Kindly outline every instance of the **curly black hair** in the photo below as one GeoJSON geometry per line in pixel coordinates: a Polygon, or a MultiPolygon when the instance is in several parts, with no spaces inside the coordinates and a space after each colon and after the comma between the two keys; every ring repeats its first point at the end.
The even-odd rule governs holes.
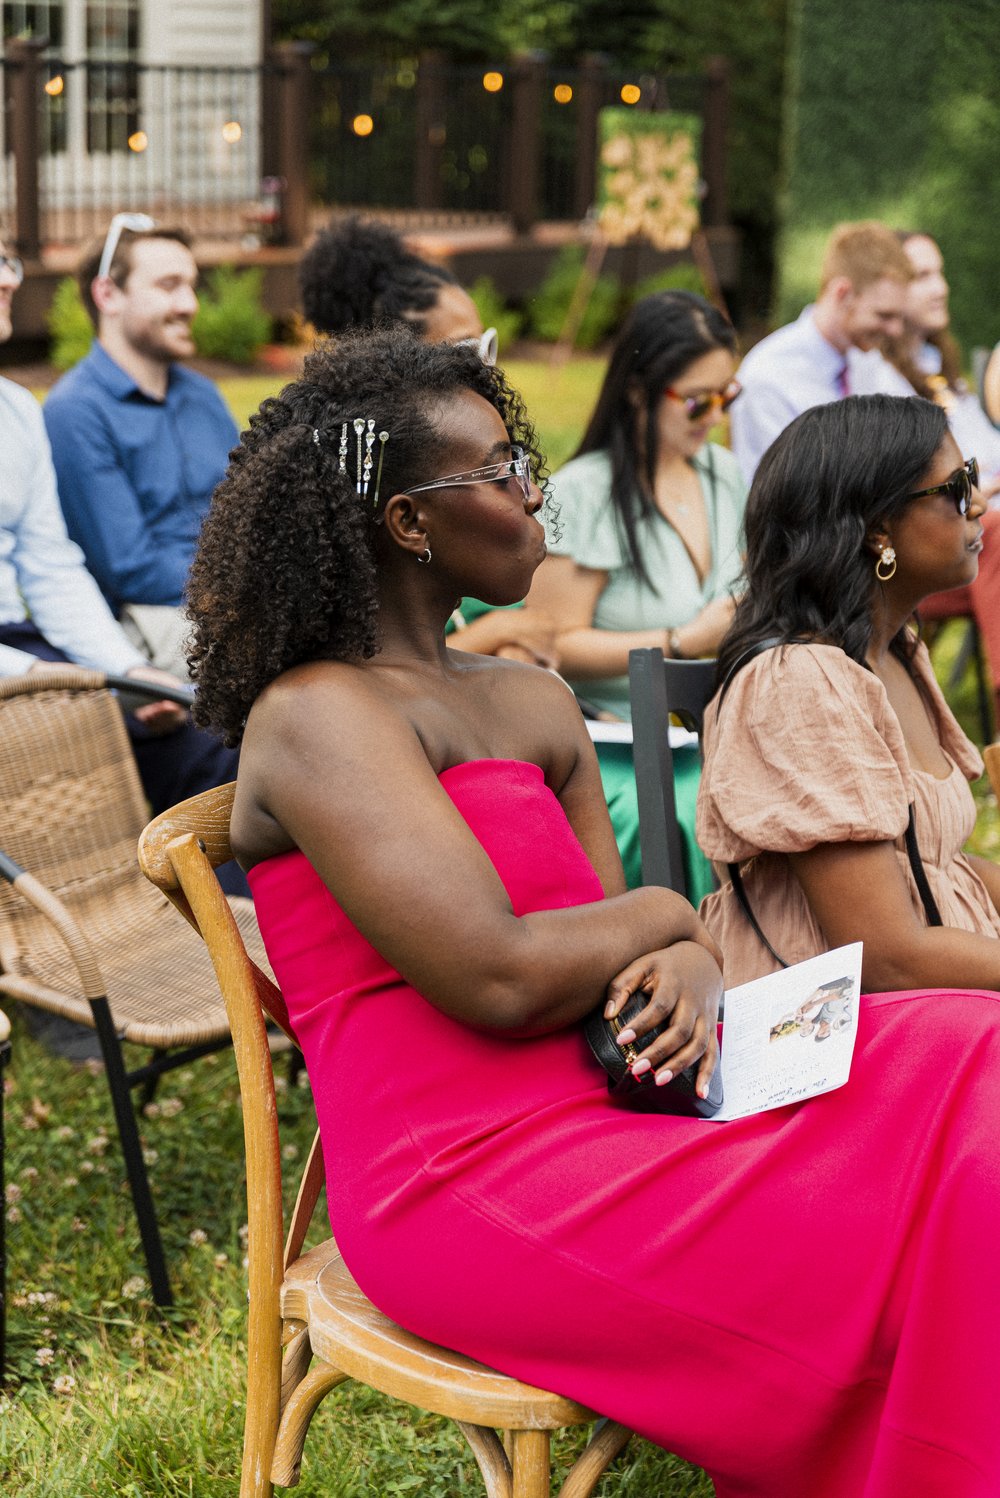
{"type": "Polygon", "coordinates": [[[409,250],[394,229],[382,223],[352,218],[326,226],[308,249],[300,261],[299,282],[305,315],[320,333],[337,334],[351,328],[369,326],[378,322],[403,322],[419,337],[427,330],[420,314],[434,307],[442,286],[459,284],[446,268],[424,260],[409,250]]]}
{"type": "Polygon", "coordinates": [[[466,388],[486,399],[500,415],[512,442],[527,451],[537,481],[545,465],[521,399],[498,369],[483,364],[474,348],[424,344],[402,329],[390,326],[351,334],[309,355],[301,378],[261,405],[232,455],[228,472],[214,493],[188,583],[188,606],[194,629],[188,662],[198,690],[194,715],[200,724],[218,730],[230,746],[239,742],[252,703],[267,684],[298,663],[318,659],[357,661],[378,651],[375,528],[372,498],[356,492],[354,418],[374,418],[376,432],[385,431],[380,499],[432,479],[441,472],[445,442],[437,417],[448,397],[466,388]],[[343,423],[349,423],[347,472],[338,467],[343,423]]]}

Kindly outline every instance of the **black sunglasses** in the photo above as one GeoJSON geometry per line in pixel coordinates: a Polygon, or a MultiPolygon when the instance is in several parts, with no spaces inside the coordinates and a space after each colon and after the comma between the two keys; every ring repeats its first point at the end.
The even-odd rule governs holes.
{"type": "Polygon", "coordinates": [[[970,506],[973,488],[979,488],[979,471],[977,458],[973,457],[953,473],[942,483],[904,496],[905,501],[940,494],[947,494],[954,504],[960,516],[966,516],[970,506]]]}

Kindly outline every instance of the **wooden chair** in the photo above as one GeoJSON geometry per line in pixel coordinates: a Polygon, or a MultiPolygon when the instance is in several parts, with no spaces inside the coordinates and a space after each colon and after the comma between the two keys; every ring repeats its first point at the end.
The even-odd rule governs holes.
{"type": "Polygon", "coordinates": [[[4,1385],[6,1365],[6,1249],[5,1167],[4,1104],[3,1071],[10,1058],[10,1026],[6,1015],[0,1010],[0,1389],[4,1385]]]}
{"type": "Polygon", "coordinates": [[[992,743],[984,747],[983,754],[984,762],[994,796],[1000,801],[1000,743],[992,743]]]}
{"type": "Polygon", "coordinates": [[[685,727],[701,736],[704,710],[715,689],[716,660],[666,660],[660,649],[640,649],[629,652],[629,668],[634,764],[636,780],[643,884],[662,885],[688,896],[674,790],[673,758],[668,731],[672,713],[685,727]]]}
{"type": "MultiPolygon", "coordinates": [[[[358,1288],[331,1238],[303,1254],[303,1244],[324,1177],[318,1135],[305,1168],[283,1249],[281,1156],[274,1084],[264,1026],[264,1013],[287,1026],[287,1014],[279,991],[248,955],[239,929],[212,870],[230,857],[229,828],[233,787],[224,787],[187,801],[153,821],[139,841],[140,866],[204,937],[229,1014],[242,1094],[247,1166],[249,1285],[248,1378],[241,1498],[269,1498],[273,1484],[295,1485],[309,1421],[324,1395],[348,1378],[457,1422],[470,1443],[490,1498],[550,1498],[550,1432],[598,1420],[594,1413],[562,1397],[526,1385],[405,1331],[379,1312],[358,1288]]],[[[631,1435],[623,1426],[601,1421],[561,1487],[561,1498],[586,1498],[631,1435]]]]}
{"type": "MultiPolygon", "coordinates": [[[[142,1088],[141,1103],[149,1102],[161,1074],[230,1044],[228,1023],[203,946],[179,924],[162,920],[167,905],[135,867],[135,844],[149,815],[121,713],[103,675],[55,667],[0,681],[0,804],[4,805],[0,860],[0,994],[95,1029],[99,1040],[154,1299],[161,1307],[172,1301],[161,1239],[144,1162],[132,1092],[142,1088]],[[127,1071],[122,1052],[123,1040],[153,1049],[147,1063],[127,1071]]],[[[265,961],[250,900],[234,900],[235,917],[261,961],[265,961]]]]}

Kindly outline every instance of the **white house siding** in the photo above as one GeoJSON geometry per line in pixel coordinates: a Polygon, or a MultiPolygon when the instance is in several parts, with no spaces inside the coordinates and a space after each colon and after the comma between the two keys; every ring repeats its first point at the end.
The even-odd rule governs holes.
{"type": "MultiPolygon", "coordinates": [[[[240,207],[259,195],[260,83],[256,71],[226,73],[231,69],[256,69],[261,55],[259,7],[245,0],[145,0],[140,9],[138,61],[146,66],[138,82],[138,124],[148,140],[144,151],[131,151],[116,139],[114,150],[88,149],[86,88],[84,70],[68,69],[60,106],[67,112],[66,147],[43,154],[40,171],[44,213],[43,238],[52,241],[76,241],[100,229],[112,212],[124,209],[149,211],[161,219],[184,222],[196,232],[237,234],[241,228],[240,207]],[[222,127],[235,121],[242,131],[238,142],[226,142],[222,127]]],[[[64,0],[64,52],[67,63],[84,56],[86,0],[64,0]]]]}

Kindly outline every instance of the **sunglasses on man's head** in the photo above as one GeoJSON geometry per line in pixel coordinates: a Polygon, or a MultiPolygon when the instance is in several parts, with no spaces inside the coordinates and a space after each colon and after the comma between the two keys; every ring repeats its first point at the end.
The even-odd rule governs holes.
{"type": "Polygon", "coordinates": [[[903,499],[910,500],[944,493],[952,500],[961,516],[968,515],[973,489],[979,486],[979,471],[977,458],[973,457],[940,484],[906,495],[903,499]]]}
{"type": "Polygon", "coordinates": [[[113,217],[109,226],[101,255],[97,275],[98,279],[109,275],[122,233],[127,230],[134,233],[147,233],[155,228],[155,221],[148,215],[140,213],[119,213],[113,217]]]}
{"type": "Polygon", "coordinates": [[[686,396],[669,387],[664,390],[665,395],[683,405],[688,419],[692,421],[700,420],[711,412],[720,414],[728,409],[741,393],[742,388],[738,381],[732,380],[722,391],[704,392],[696,395],[686,396]]]}

